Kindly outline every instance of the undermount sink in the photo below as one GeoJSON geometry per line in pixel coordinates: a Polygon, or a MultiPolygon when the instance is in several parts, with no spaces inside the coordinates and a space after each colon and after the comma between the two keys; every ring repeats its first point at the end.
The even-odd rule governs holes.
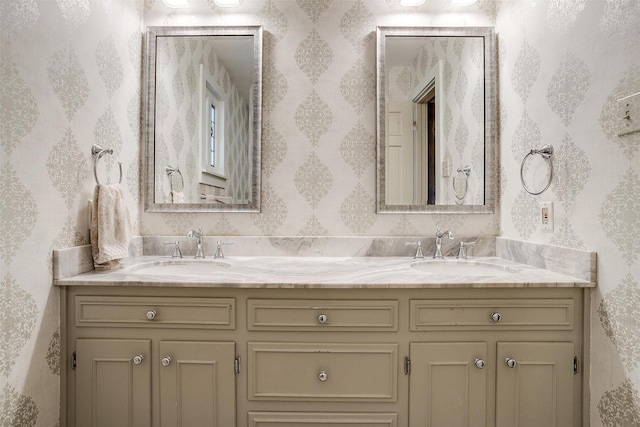
{"type": "Polygon", "coordinates": [[[411,267],[427,274],[454,276],[464,276],[487,277],[505,276],[514,274],[519,272],[518,269],[506,266],[477,261],[463,260],[449,260],[435,259],[415,262],[411,264],[411,267]]]}
{"type": "Polygon", "coordinates": [[[129,271],[130,274],[157,276],[209,276],[230,267],[230,264],[221,261],[203,260],[194,260],[192,261],[171,261],[142,265],[129,271]]]}
{"type": "Polygon", "coordinates": [[[296,258],[282,257],[265,257],[258,263],[247,265],[244,269],[260,273],[272,274],[286,276],[320,276],[354,272],[361,271],[363,267],[357,262],[349,262],[349,259],[314,257],[300,257],[296,258]]]}

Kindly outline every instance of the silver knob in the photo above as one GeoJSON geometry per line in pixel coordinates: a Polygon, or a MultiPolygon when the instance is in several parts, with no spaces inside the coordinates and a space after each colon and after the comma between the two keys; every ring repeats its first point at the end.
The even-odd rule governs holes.
{"type": "Polygon", "coordinates": [[[474,363],[478,369],[483,369],[485,366],[485,361],[482,359],[476,358],[474,361],[474,363]]]}
{"type": "Polygon", "coordinates": [[[517,362],[515,359],[508,357],[505,360],[505,362],[509,368],[514,368],[517,366],[517,362]]]}
{"type": "Polygon", "coordinates": [[[494,322],[498,322],[500,321],[502,316],[501,315],[499,312],[492,312],[491,314],[491,318],[494,322]]]}
{"type": "Polygon", "coordinates": [[[133,362],[135,365],[139,365],[143,362],[144,358],[145,357],[141,354],[133,357],[133,362]]]}
{"type": "Polygon", "coordinates": [[[163,367],[168,367],[171,363],[172,359],[170,356],[166,356],[161,359],[161,363],[163,367]]]}
{"type": "Polygon", "coordinates": [[[153,320],[155,319],[157,315],[157,311],[155,310],[151,310],[146,313],[147,320],[153,320]]]}
{"type": "Polygon", "coordinates": [[[327,381],[328,377],[328,375],[325,371],[321,371],[318,376],[319,380],[322,382],[323,382],[327,381]]]}
{"type": "Polygon", "coordinates": [[[324,314],[320,314],[318,317],[318,322],[322,324],[327,324],[328,320],[328,316],[324,314]]]}

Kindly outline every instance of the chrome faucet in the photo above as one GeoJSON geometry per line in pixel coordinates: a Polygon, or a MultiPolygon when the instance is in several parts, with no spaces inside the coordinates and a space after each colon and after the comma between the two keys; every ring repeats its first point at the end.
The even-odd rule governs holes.
{"type": "Polygon", "coordinates": [[[424,259],[424,258],[421,241],[416,241],[418,242],[404,242],[405,246],[416,246],[416,252],[413,258],[416,259],[424,259]]]}
{"type": "Polygon", "coordinates": [[[177,240],[174,242],[164,242],[165,245],[170,245],[168,244],[174,245],[174,251],[172,255],[171,254],[171,258],[182,258],[182,255],[181,250],[179,244],[181,243],[177,240]]]}
{"type": "Polygon", "coordinates": [[[476,241],[472,241],[468,242],[460,241],[460,244],[458,253],[457,258],[460,259],[467,259],[466,247],[476,246],[476,241]]]}
{"type": "Polygon", "coordinates": [[[446,231],[441,233],[439,228],[438,227],[436,231],[435,244],[435,252],[433,256],[434,259],[442,259],[444,258],[442,252],[442,237],[446,236],[447,238],[451,240],[454,238],[453,233],[449,230],[446,231]]]}
{"type": "Polygon", "coordinates": [[[201,229],[199,226],[198,231],[194,230],[189,230],[188,235],[187,233],[187,238],[197,238],[197,246],[196,253],[194,258],[198,259],[205,258],[203,251],[202,244],[203,234],[201,229]]]}
{"type": "Polygon", "coordinates": [[[223,259],[225,258],[224,254],[222,250],[222,246],[225,245],[231,245],[234,243],[230,242],[217,241],[217,246],[216,251],[214,255],[214,259],[223,259]]]}

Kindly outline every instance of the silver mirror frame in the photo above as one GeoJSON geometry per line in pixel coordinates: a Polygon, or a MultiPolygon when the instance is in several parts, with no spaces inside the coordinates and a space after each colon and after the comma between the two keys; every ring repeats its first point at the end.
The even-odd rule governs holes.
{"type": "Polygon", "coordinates": [[[144,155],[145,164],[144,195],[144,211],[151,212],[260,212],[261,192],[261,138],[262,96],[262,62],[263,30],[262,26],[211,26],[193,27],[149,26],[146,32],[146,58],[144,78],[146,82],[144,130],[145,134],[144,155]],[[251,102],[254,111],[251,131],[254,145],[253,154],[251,201],[247,204],[222,204],[186,203],[182,204],[164,203],[155,203],[154,185],[155,171],[155,124],[156,48],[157,37],[164,36],[253,36],[253,65],[251,102]]]}
{"type": "Polygon", "coordinates": [[[465,213],[494,213],[496,209],[498,165],[497,114],[497,67],[495,34],[493,28],[489,27],[376,27],[376,80],[377,100],[376,109],[377,157],[376,193],[377,197],[376,213],[450,213],[454,214],[465,213]],[[485,81],[484,104],[485,108],[484,122],[484,155],[485,165],[484,188],[484,205],[386,205],[385,200],[385,121],[385,81],[386,77],[385,66],[385,54],[386,38],[395,36],[438,37],[483,37],[484,49],[484,71],[485,81]]]}

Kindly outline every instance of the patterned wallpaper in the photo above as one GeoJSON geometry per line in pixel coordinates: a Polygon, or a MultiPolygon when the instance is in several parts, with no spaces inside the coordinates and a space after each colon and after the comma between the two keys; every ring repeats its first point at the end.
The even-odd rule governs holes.
{"type": "Polygon", "coordinates": [[[156,203],[172,203],[171,191],[174,187],[179,192],[181,182],[176,178],[172,188],[165,170],[167,165],[180,168],[184,181],[183,192],[187,203],[199,203],[201,193],[232,197],[231,203],[245,203],[250,196],[251,188],[251,173],[249,127],[249,106],[247,101],[242,98],[233,79],[222,64],[212,46],[194,37],[186,41],[182,38],[165,38],[157,44],[158,55],[158,72],[156,83],[156,110],[158,114],[156,124],[156,203]],[[198,118],[200,114],[200,64],[205,65],[206,80],[216,85],[225,102],[225,170],[228,179],[226,188],[218,191],[200,183],[200,137],[198,133],[198,118]]]}
{"type": "MultiPolygon", "coordinates": [[[[71,0],[18,0],[0,2],[1,53],[0,68],[0,178],[4,194],[0,202],[0,426],[55,426],[59,424],[60,335],[59,322],[59,291],[52,286],[52,250],[88,243],[87,201],[91,198],[95,186],[91,145],[95,143],[114,150],[114,155],[104,155],[96,172],[103,183],[118,181],[117,162],[123,162],[123,183],[132,218],[137,218],[140,195],[140,129],[143,2],[71,0]]],[[[138,220],[133,233],[139,234],[138,220]]]]}
{"type": "Polygon", "coordinates": [[[123,161],[125,190],[133,218],[137,218],[134,233],[146,235],[179,234],[200,225],[208,235],[432,235],[436,226],[451,228],[459,235],[496,235],[598,251],[599,287],[592,295],[591,421],[593,426],[640,425],[640,293],[638,281],[640,274],[640,203],[634,195],[640,188],[640,133],[617,138],[615,100],[640,89],[640,5],[637,0],[480,0],[476,6],[456,10],[443,0],[432,0],[417,8],[401,8],[398,0],[243,0],[239,9],[219,9],[209,0],[192,0],[190,10],[170,11],[157,0],[18,0],[0,2],[1,53],[0,70],[0,174],[5,195],[0,201],[0,314],[0,426],[54,426],[59,424],[59,293],[51,285],[51,249],[88,243],[85,206],[94,186],[91,143],[114,147],[114,155],[102,158],[98,173],[106,181],[117,180],[116,161],[123,161]],[[500,48],[501,206],[497,215],[375,215],[375,27],[379,25],[465,26],[496,25],[500,48]],[[172,25],[264,25],[265,33],[263,128],[262,212],[258,214],[155,214],[140,212],[141,35],[145,25],[172,25]],[[548,142],[555,146],[556,177],[550,190],[537,198],[524,193],[519,182],[519,164],[526,151],[548,142]],[[539,200],[555,201],[556,231],[542,234],[535,226],[539,200]]]}
{"type": "Polygon", "coordinates": [[[501,234],[507,237],[594,251],[598,253],[598,288],[592,293],[591,322],[591,426],[640,426],[640,268],[640,199],[636,196],[640,190],[640,133],[617,137],[616,126],[619,113],[616,107],[617,99],[640,91],[640,3],[636,0],[559,0],[535,1],[522,0],[501,2],[496,23],[499,35],[501,172],[501,234]],[[550,189],[539,196],[528,195],[522,188],[519,177],[521,160],[529,150],[548,143],[554,146],[555,175],[550,189]],[[541,232],[536,226],[539,201],[554,201],[555,227],[553,232],[541,232]]]}

